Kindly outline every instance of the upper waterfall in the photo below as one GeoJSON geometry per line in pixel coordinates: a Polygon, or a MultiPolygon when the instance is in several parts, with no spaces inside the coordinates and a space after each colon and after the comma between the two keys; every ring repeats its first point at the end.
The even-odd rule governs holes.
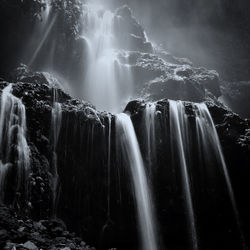
{"type": "Polygon", "coordinates": [[[118,55],[120,51],[116,50],[119,45],[116,37],[114,24],[115,18],[115,14],[98,2],[86,3],[85,12],[83,16],[84,28],[82,32],[82,36],[86,40],[88,53],[87,54],[87,71],[83,85],[83,90],[85,98],[96,106],[99,110],[106,111],[110,111],[116,113],[122,110],[123,106],[128,100],[132,93],[131,88],[131,75],[127,65],[121,65],[118,55]],[[127,85],[123,86],[122,87],[123,83],[127,85]]]}

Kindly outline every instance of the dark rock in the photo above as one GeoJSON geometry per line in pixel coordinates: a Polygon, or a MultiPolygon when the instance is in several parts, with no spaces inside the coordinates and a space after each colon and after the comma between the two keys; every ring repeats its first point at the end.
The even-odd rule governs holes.
{"type": "Polygon", "coordinates": [[[3,230],[0,230],[0,242],[7,241],[5,240],[9,239],[9,237],[8,233],[5,229],[1,229],[3,230]]]}
{"type": "MultiPolygon", "coordinates": [[[[55,240],[56,242],[61,243],[65,243],[66,242],[66,238],[64,237],[56,237],[55,240]]],[[[61,234],[56,234],[59,235],[61,234]]]]}
{"type": "Polygon", "coordinates": [[[216,71],[192,67],[191,65],[182,63],[171,63],[167,60],[162,58],[156,54],[143,53],[137,52],[129,52],[127,62],[123,58],[122,54],[119,56],[122,63],[130,63],[137,94],[137,95],[142,98],[155,101],[166,98],[177,100],[193,101],[200,102],[209,99],[216,100],[221,95],[220,88],[220,82],[218,74],[216,71]]]}
{"type": "Polygon", "coordinates": [[[133,115],[137,114],[140,110],[141,112],[142,104],[143,102],[139,100],[134,100],[136,101],[132,101],[128,103],[124,111],[129,113],[133,115]]]}
{"type": "Polygon", "coordinates": [[[250,104],[249,98],[250,94],[250,82],[245,81],[235,82],[227,82],[223,81],[222,84],[222,96],[221,100],[229,107],[235,112],[239,114],[244,118],[250,118],[250,108],[249,110],[250,104]]]}
{"type": "MultiPolygon", "coordinates": [[[[68,246],[72,249],[88,249],[87,247],[83,248],[81,242],[83,242],[81,238],[76,238],[75,234],[67,232],[67,239],[62,236],[57,235],[53,235],[54,226],[59,225],[65,227],[64,223],[60,220],[43,220],[39,222],[32,221],[32,219],[28,219],[20,215],[15,215],[17,216],[12,217],[12,220],[6,220],[4,224],[6,229],[0,229],[0,245],[1,249],[12,250],[16,247],[16,249],[52,249],[54,244],[55,249],[66,247],[68,246]],[[25,226],[25,234],[20,235],[19,229],[23,227],[25,226]],[[52,226],[47,228],[43,226],[44,224],[52,226]],[[12,242],[20,243],[18,245],[12,242]],[[39,232],[36,231],[39,230],[39,232]]],[[[0,214],[5,217],[8,217],[13,211],[0,205],[0,214]]],[[[0,220],[0,227],[2,227],[2,220],[0,220]]]]}
{"type": "Polygon", "coordinates": [[[145,90],[146,93],[150,93],[150,95],[149,99],[153,100],[154,101],[165,98],[176,100],[190,101],[199,102],[203,100],[205,100],[205,92],[204,88],[200,85],[196,83],[188,81],[184,81],[181,79],[156,79],[150,82],[149,82],[148,86],[145,90]]]}
{"type": "Polygon", "coordinates": [[[30,250],[38,250],[38,248],[33,242],[29,241],[28,241],[24,243],[23,246],[25,249],[30,250]]]}
{"type": "Polygon", "coordinates": [[[77,248],[76,247],[74,243],[71,243],[68,245],[69,249],[73,250],[77,248]]]}
{"type": "MultiPolygon", "coordinates": [[[[52,214],[52,208],[51,169],[53,162],[50,128],[51,124],[52,94],[51,88],[42,76],[36,76],[32,78],[35,73],[31,73],[31,78],[25,70],[27,82],[13,82],[13,94],[22,99],[26,107],[27,123],[27,139],[31,152],[31,172],[28,180],[31,190],[28,200],[24,202],[23,211],[17,209],[19,215],[4,207],[0,208],[0,227],[7,231],[11,242],[22,243],[30,240],[39,248],[44,249],[70,247],[71,242],[77,249],[81,247],[89,249],[76,235],[84,236],[85,240],[91,244],[107,248],[114,246],[126,248],[137,245],[135,204],[130,184],[130,177],[124,166],[117,166],[116,134],[114,117],[110,114],[97,112],[93,106],[86,102],[72,98],[63,91],[58,89],[59,99],[62,109],[62,117],[61,130],[58,140],[57,155],[60,194],[58,200],[57,216],[63,219],[65,223],[58,219],[48,219],[52,214]],[[112,155],[110,160],[111,168],[111,201],[112,221],[107,216],[107,170],[106,165],[109,117],[111,117],[111,149],[112,155]],[[68,233],[65,222],[69,230],[77,233],[68,233]]],[[[168,100],[160,98],[182,99],[196,101],[212,100],[206,103],[213,118],[222,143],[233,185],[237,187],[237,195],[244,218],[248,222],[247,211],[244,200],[239,193],[246,197],[246,187],[244,183],[249,175],[249,123],[227,109],[216,100],[219,83],[218,76],[216,72],[185,65],[169,63],[157,56],[147,53],[131,52],[128,58],[134,74],[137,78],[138,90],[140,94],[156,101],[157,112],[156,123],[157,164],[152,172],[152,184],[155,189],[156,197],[156,206],[159,212],[159,216],[162,221],[167,221],[171,226],[166,229],[164,224],[162,230],[164,236],[175,232],[179,239],[172,238],[177,241],[182,237],[183,242],[188,242],[182,228],[186,228],[181,183],[176,175],[179,168],[172,168],[169,141],[169,107],[168,100]],[[236,153],[240,158],[234,159],[236,153]]],[[[139,99],[129,103],[125,109],[131,116],[139,141],[142,153],[145,157],[145,132],[142,128],[145,101],[139,99]]],[[[192,103],[186,102],[185,107],[189,121],[194,125],[195,119],[192,103]]],[[[200,180],[198,172],[194,171],[192,181],[196,184],[200,180]]],[[[203,192],[216,195],[216,191],[212,188],[203,192]]],[[[189,149],[195,152],[197,145],[193,142],[189,149]]],[[[194,133],[194,127],[190,127],[190,134],[194,133]]],[[[199,192],[200,188],[196,188],[194,192],[199,192]]],[[[218,199],[220,205],[224,202],[218,199]]],[[[7,85],[3,83],[1,88],[7,85]]],[[[226,216],[232,216],[228,212],[226,216]]]]}
{"type": "Polygon", "coordinates": [[[14,250],[16,245],[16,244],[11,242],[7,242],[3,249],[6,250],[14,250]]]}
{"type": "Polygon", "coordinates": [[[25,229],[25,227],[20,227],[18,230],[18,232],[23,232],[25,229]]]}
{"type": "Polygon", "coordinates": [[[129,7],[125,5],[117,9],[115,13],[114,25],[115,29],[116,36],[119,42],[121,49],[124,49],[132,51],[137,51],[153,53],[153,48],[151,43],[147,41],[144,30],[142,27],[132,15],[132,13],[129,7]]]}

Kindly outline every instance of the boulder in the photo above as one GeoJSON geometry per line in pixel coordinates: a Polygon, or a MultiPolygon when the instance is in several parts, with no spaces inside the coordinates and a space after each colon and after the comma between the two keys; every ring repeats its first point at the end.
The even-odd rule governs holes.
{"type": "Polygon", "coordinates": [[[33,242],[29,241],[28,241],[24,243],[23,246],[25,249],[30,250],[38,250],[38,248],[33,242]]]}

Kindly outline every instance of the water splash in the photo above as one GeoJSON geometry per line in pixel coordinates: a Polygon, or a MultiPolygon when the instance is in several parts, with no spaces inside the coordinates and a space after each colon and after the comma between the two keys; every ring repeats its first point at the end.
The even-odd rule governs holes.
{"type": "Polygon", "coordinates": [[[127,114],[124,113],[116,115],[116,125],[118,145],[121,147],[122,154],[125,162],[128,162],[131,173],[132,179],[134,185],[137,207],[138,216],[141,233],[142,247],[143,250],[157,250],[157,244],[155,226],[155,221],[152,204],[151,194],[149,186],[147,180],[145,172],[142,158],[139,146],[135,132],[132,122],[130,118],[127,114]]]}
{"type": "Polygon", "coordinates": [[[194,108],[196,111],[196,128],[199,140],[200,145],[204,148],[204,153],[206,154],[211,153],[215,156],[219,163],[222,168],[229,195],[233,210],[237,224],[240,234],[242,244],[242,248],[245,250],[248,249],[246,245],[245,238],[242,230],[240,217],[231,181],[223,154],[222,149],[218,135],[213,121],[209,111],[205,103],[199,104],[194,104],[194,108]]]}
{"type": "Polygon", "coordinates": [[[0,193],[1,200],[4,201],[4,191],[7,184],[12,186],[16,193],[18,192],[23,194],[27,199],[28,187],[27,180],[30,168],[30,150],[26,140],[26,114],[25,107],[22,103],[20,99],[12,95],[12,85],[10,84],[2,90],[1,102],[0,121],[0,166],[1,170],[0,183],[1,188],[0,193]],[[15,172],[15,180],[6,180],[6,176],[9,170],[15,172]]]}
{"type": "Polygon", "coordinates": [[[182,180],[184,189],[186,202],[188,211],[189,222],[191,230],[193,249],[198,250],[198,241],[196,224],[194,211],[193,204],[191,186],[190,182],[190,178],[188,170],[186,155],[186,150],[185,145],[187,145],[188,125],[187,117],[185,113],[185,107],[182,101],[174,101],[170,100],[169,103],[170,128],[172,148],[177,150],[177,155],[180,162],[182,176],[182,180]]]}

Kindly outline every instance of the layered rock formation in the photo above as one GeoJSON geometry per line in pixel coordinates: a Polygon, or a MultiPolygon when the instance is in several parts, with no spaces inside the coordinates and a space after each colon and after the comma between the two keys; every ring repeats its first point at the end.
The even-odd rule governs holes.
{"type": "MultiPolygon", "coordinates": [[[[53,191],[52,187],[53,173],[52,168],[54,163],[53,152],[53,144],[51,138],[51,116],[53,108],[53,89],[57,92],[57,102],[61,104],[62,112],[61,128],[59,134],[57,150],[57,169],[59,176],[57,207],[57,215],[64,220],[70,229],[75,231],[90,243],[98,247],[117,247],[121,249],[135,245],[135,224],[134,203],[129,184],[129,175],[117,158],[115,132],[115,120],[111,114],[98,112],[91,104],[72,98],[58,87],[58,82],[52,77],[45,73],[33,73],[22,65],[12,76],[13,95],[21,99],[26,108],[27,124],[27,139],[31,154],[31,170],[29,177],[30,194],[28,200],[17,201],[16,194],[8,199],[7,204],[14,206],[16,210],[37,220],[48,218],[53,214],[53,191]],[[108,152],[108,137],[111,129],[111,148],[108,152]],[[108,213],[107,196],[110,200],[110,210],[108,213]],[[110,188],[107,181],[108,174],[110,175],[110,188]],[[110,162],[108,163],[108,156],[111,152],[110,162]],[[111,172],[107,173],[109,163],[111,172]]],[[[188,243],[181,230],[185,230],[185,213],[182,208],[182,192],[179,185],[174,180],[171,169],[172,165],[169,152],[168,113],[168,100],[164,99],[156,102],[156,133],[157,161],[153,163],[151,176],[159,217],[159,222],[166,221],[160,226],[164,239],[173,239],[168,242],[169,246],[175,245],[181,236],[184,244],[188,243]],[[182,220],[177,228],[169,220],[173,216],[182,220]]],[[[249,123],[230,111],[210,100],[207,104],[216,125],[237,197],[246,231],[249,220],[247,213],[247,205],[245,201],[247,186],[250,144],[249,135],[249,123]]],[[[142,127],[144,121],[145,103],[141,101],[133,101],[127,105],[125,110],[131,114],[143,155],[146,156],[145,139],[145,131],[142,127]]],[[[217,190],[223,190],[223,179],[214,180],[217,188],[204,187],[204,192],[215,195],[215,201],[225,214],[219,221],[227,222],[233,233],[236,230],[232,219],[228,220],[232,214],[226,210],[222,204],[226,199],[228,206],[227,194],[223,192],[216,196],[217,190]]],[[[195,120],[193,103],[186,102],[186,111],[192,124],[195,120]]],[[[201,177],[201,173],[191,170],[193,177],[197,182],[201,177]]],[[[228,245],[237,245],[237,240],[232,236],[232,241],[228,241],[228,245]]],[[[193,143],[190,149],[193,155],[197,152],[193,143]]],[[[227,238],[228,234],[224,231],[224,235],[220,233],[221,240],[227,238]]],[[[7,86],[9,82],[1,81],[1,88],[7,86]]],[[[203,233],[210,232],[208,224],[203,233]]],[[[189,134],[196,133],[193,127],[189,134]]],[[[218,247],[223,246],[222,240],[218,247]]],[[[196,162],[192,168],[197,168],[196,162]]],[[[176,93],[180,92],[176,88],[176,93]]],[[[183,246],[179,246],[181,250],[183,246]]]]}
{"type": "MultiPolygon", "coordinates": [[[[17,161],[18,148],[14,139],[10,146],[14,154],[11,160],[12,167],[1,185],[1,190],[7,194],[2,201],[5,205],[12,208],[18,215],[12,219],[7,208],[1,207],[1,231],[0,236],[1,246],[7,249],[19,248],[34,249],[38,248],[53,249],[89,249],[75,235],[68,232],[63,223],[49,219],[56,216],[62,219],[69,229],[99,249],[108,249],[114,247],[121,249],[137,249],[138,244],[136,216],[136,204],[130,175],[126,163],[120,160],[120,154],[117,144],[116,119],[113,113],[99,112],[91,103],[73,97],[52,74],[32,71],[26,65],[21,65],[15,71],[1,79],[0,86],[1,91],[11,84],[12,88],[11,94],[25,107],[26,127],[25,139],[28,143],[30,162],[25,195],[13,185],[18,176],[17,161]]],[[[170,129],[170,100],[182,100],[183,114],[189,125],[188,143],[190,180],[197,220],[201,249],[237,249],[241,243],[222,172],[214,159],[210,159],[208,168],[201,169],[206,158],[201,152],[196,122],[199,117],[198,105],[193,102],[205,102],[214,121],[221,143],[242,221],[242,229],[248,242],[250,219],[248,214],[249,206],[246,201],[249,175],[250,125],[249,120],[244,120],[223,105],[218,99],[221,95],[221,80],[217,72],[203,68],[194,67],[189,60],[175,57],[164,51],[153,47],[146,37],[144,30],[132,15],[130,9],[125,6],[115,10],[114,23],[115,33],[119,42],[117,50],[120,66],[129,67],[132,73],[134,85],[133,101],[129,102],[124,111],[131,115],[153,193],[158,223],[159,245],[171,249],[191,249],[189,236],[187,232],[189,227],[179,164],[172,158],[173,136],[170,129]],[[147,105],[154,105],[152,122],[155,129],[155,155],[148,157],[147,122],[145,116],[147,105]]],[[[38,57],[37,68],[48,66],[46,52],[57,41],[58,45],[50,55],[54,60],[53,69],[65,76],[69,75],[68,80],[75,88],[74,97],[81,86],[76,86],[85,74],[86,38],[70,33],[64,34],[57,26],[61,24],[58,20],[52,31],[59,30],[50,37],[40,52],[44,57],[38,57]]],[[[13,105],[13,113],[14,121],[18,120],[19,114],[13,105]]],[[[9,163],[0,154],[1,166],[9,163]]],[[[14,138],[20,140],[14,130],[14,138]]]]}

